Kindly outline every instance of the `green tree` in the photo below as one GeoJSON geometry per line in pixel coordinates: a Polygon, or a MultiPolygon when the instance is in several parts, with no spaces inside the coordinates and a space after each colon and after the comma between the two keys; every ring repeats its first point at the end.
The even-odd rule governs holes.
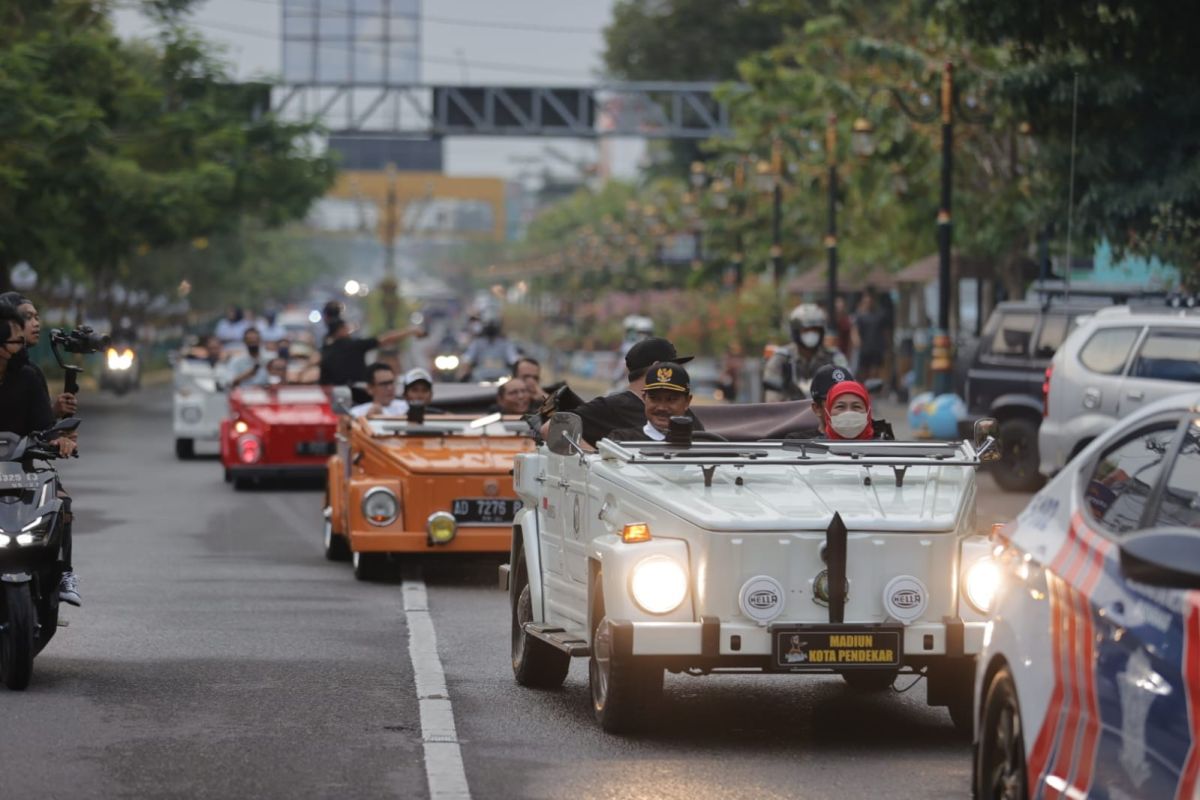
{"type": "Polygon", "coordinates": [[[1109,238],[1117,247],[1163,257],[1188,271],[1194,283],[1200,276],[1200,92],[1194,78],[1196,41],[1200,41],[1200,16],[1176,5],[1113,0],[1088,0],[1076,3],[1042,3],[1026,0],[998,3],[983,0],[944,0],[940,6],[967,38],[978,45],[1003,49],[1007,60],[998,85],[1007,98],[1027,116],[1057,167],[1051,175],[1060,231],[1065,230],[1075,82],[1078,78],[1075,223],[1085,236],[1109,238]]]}

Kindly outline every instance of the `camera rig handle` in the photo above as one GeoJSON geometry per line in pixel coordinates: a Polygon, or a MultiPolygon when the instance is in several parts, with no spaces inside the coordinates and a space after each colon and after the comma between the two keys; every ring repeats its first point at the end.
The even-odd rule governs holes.
{"type": "Polygon", "coordinates": [[[51,331],[50,341],[51,349],[57,363],[64,371],[64,393],[77,394],[79,390],[78,375],[83,371],[81,367],[65,363],[59,349],[60,342],[64,341],[65,337],[60,330],[56,329],[51,331]]]}

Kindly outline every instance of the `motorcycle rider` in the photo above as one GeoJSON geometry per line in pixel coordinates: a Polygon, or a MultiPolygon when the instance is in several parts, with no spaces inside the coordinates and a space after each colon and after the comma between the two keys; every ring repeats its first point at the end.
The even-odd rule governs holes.
{"type": "Polygon", "coordinates": [[[789,326],[792,342],[775,350],[764,366],[763,382],[765,400],[769,402],[784,400],[798,400],[807,398],[807,389],[818,369],[827,365],[832,365],[847,368],[848,362],[840,350],[825,348],[826,314],[820,307],[811,303],[802,303],[794,308],[789,316],[789,326]]]}
{"type": "Polygon", "coordinates": [[[458,374],[459,380],[465,380],[471,377],[477,380],[494,380],[508,375],[511,367],[521,355],[517,347],[503,334],[500,320],[492,314],[484,318],[480,335],[471,342],[463,354],[458,374]]]}
{"type": "MultiPolygon", "coordinates": [[[[24,332],[26,320],[9,304],[0,302],[0,406],[0,425],[4,430],[22,436],[49,429],[55,421],[44,377],[36,367],[19,357],[26,350],[27,340],[24,332]]],[[[81,604],[77,578],[71,565],[72,550],[70,500],[64,496],[65,515],[68,522],[64,529],[61,547],[62,575],[59,588],[59,600],[77,606],[81,604]]],[[[52,441],[63,458],[70,455],[77,449],[74,440],[64,435],[52,441]]]]}

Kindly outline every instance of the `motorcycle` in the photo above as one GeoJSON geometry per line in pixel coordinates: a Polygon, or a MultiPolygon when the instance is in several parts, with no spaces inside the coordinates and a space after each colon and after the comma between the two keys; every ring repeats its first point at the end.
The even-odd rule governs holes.
{"type": "Polygon", "coordinates": [[[99,388],[112,391],[119,396],[129,391],[140,387],[140,364],[135,350],[128,344],[113,342],[106,349],[99,376],[99,388]]]}
{"type": "Polygon", "coordinates": [[[55,634],[59,625],[58,586],[63,573],[58,556],[67,523],[67,503],[59,494],[60,485],[57,471],[48,463],[59,457],[59,451],[52,441],[77,429],[80,419],[72,417],[59,422],[49,430],[24,437],[0,431],[0,681],[10,690],[24,690],[31,680],[34,657],[42,651],[55,634]]]}

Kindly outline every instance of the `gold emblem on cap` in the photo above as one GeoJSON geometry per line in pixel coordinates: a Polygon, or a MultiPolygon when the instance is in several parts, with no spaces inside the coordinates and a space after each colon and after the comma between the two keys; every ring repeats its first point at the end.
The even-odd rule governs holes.
{"type": "Polygon", "coordinates": [[[664,383],[670,381],[673,376],[673,370],[670,368],[659,368],[656,373],[658,381],[664,383]]]}

